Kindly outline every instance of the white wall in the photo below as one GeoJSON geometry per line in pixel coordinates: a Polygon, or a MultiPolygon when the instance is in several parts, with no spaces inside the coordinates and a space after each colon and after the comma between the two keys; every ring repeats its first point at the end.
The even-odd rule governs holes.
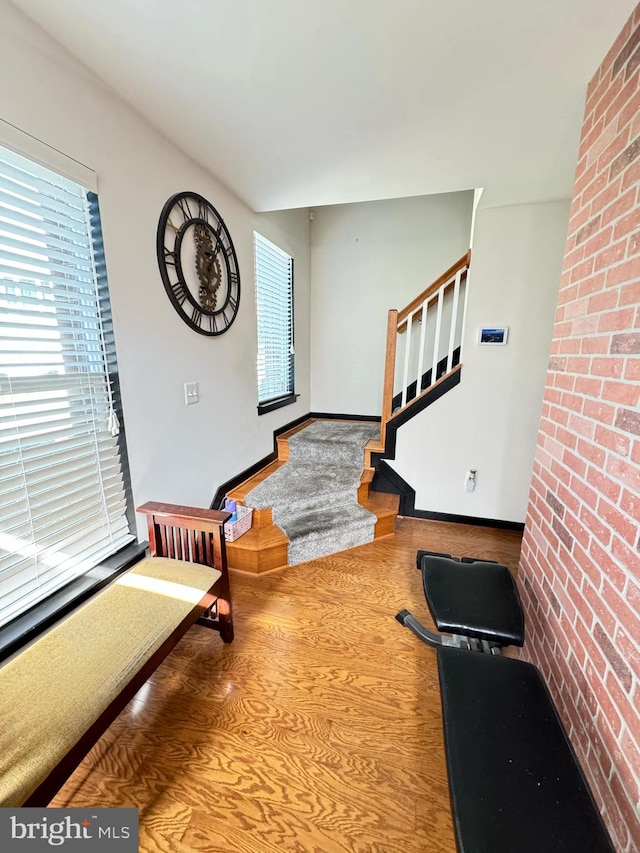
{"type": "MultiPolygon", "coordinates": [[[[60,47],[12,7],[6,3],[0,4],[0,75],[5,82],[0,117],[95,170],[97,175],[135,504],[152,499],[207,507],[218,485],[272,450],[272,429],[309,410],[308,333],[298,330],[297,404],[257,418],[255,294],[253,264],[254,213],[210,175],[161,136],[60,47]],[[220,338],[207,338],[190,330],[179,318],[165,294],[156,263],[155,236],[159,213],[170,194],[184,189],[196,190],[210,200],[223,216],[233,238],[239,260],[242,288],[239,314],[232,328],[220,338]],[[200,403],[186,408],[183,399],[183,382],[195,379],[200,383],[200,403]]],[[[308,323],[308,214],[302,211],[278,219],[296,256],[296,305],[303,324],[308,323]]]]}
{"type": "Polygon", "coordinates": [[[390,308],[402,308],[469,249],[473,191],[449,194],[318,208],[311,229],[312,264],[311,325],[311,357],[312,369],[311,406],[313,411],[356,414],[380,414],[387,314],[390,308]]]}
{"type": "MultiPolygon", "coordinates": [[[[0,4],[0,72],[12,85],[4,87],[0,117],[97,171],[135,503],[155,499],[207,506],[219,484],[270,451],[273,429],[310,410],[368,414],[380,411],[386,312],[391,306],[399,309],[468,248],[473,193],[466,193],[320,208],[311,229],[313,293],[309,303],[309,226],[307,210],[255,215],[251,210],[156,131],[10,4],[0,4]],[[226,335],[212,339],[197,335],[180,320],[163,291],[155,256],[155,232],[162,205],[171,194],[184,188],[200,192],[216,206],[228,225],[237,250],[243,284],[239,316],[226,335]],[[301,396],[296,404],[258,418],[257,413],[253,227],[296,256],[296,390],[301,396]],[[183,381],[198,379],[201,402],[188,408],[183,403],[183,381]],[[309,363],[313,363],[313,389],[309,391],[309,363]]],[[[417,490],[417,508],[514,520],[523,520],[567,218],[567,204],[563,203],[478,210],[462,385],[401,430],[397,468],[417,490]],[[476,347],[474,338],[481,322],[511,325],[510,344],[505,349],[476,347]],[[462,491],[462,478],[467,467],[478,467],[478,489],[472,496],[462,491]]]]}
{"type": "Polygon", "coordinates": [[[478,209],[469,284],[469,299],[463,346],[461,384],[398,430],[396,460],[391,465],[416,491],[416,509],[519,522],[524,522],[550,346],[568,219],[569,201],[561,201],[537,204],[478,209]],[[478,346],[478,331],[482,325],[509,325],[508,346],[478,346]],[[475,492],[464,491],[464,474],[469,467],[478,470],[475,492]]]}

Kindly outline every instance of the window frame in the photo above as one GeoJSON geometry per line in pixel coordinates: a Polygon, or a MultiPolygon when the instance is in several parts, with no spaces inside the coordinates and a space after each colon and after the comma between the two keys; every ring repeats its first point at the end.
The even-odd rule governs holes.
{"type": "Polygon", "coordinates": [[[288,374],[290,378],[290,389],[282,394],[262,401],[258,399],[257,411],[260,416],[295,403],[300,395],[295,393],[295,259],[293,255],[259,231],[254,230],[254,260],[256,295],[256,342],[258,351],[260,344],[258,306],[258,292],[259,286],[257,266],[258,258],[258,237],[283,254],[290,260],[290,296],[289,300],[291,337],[290,346],[291,350],[288,367],[288,374]]]}
{"type": "Polygon", "coordinates": [[[126,440],[125,424],[120,387],[101,225],[96,176],[91,170],[31,137],[24,137],[18,129],[8,126],[11,132],[7,134],[7,125],[0,120],[0,146],[84,187],[90,214],[88,221],[89,238],[94,258],[96,293],[103,331],[109,343],[105,348],[106,375],[110,383],[113,408],[120,425],[117,444],[126,509],[125,514],[132,537],[130,541],[87,571],[42,597],[0,627],[0,662],[13,654],[144,557],[148,543],[137,541],[136,522],[126,440]]]}

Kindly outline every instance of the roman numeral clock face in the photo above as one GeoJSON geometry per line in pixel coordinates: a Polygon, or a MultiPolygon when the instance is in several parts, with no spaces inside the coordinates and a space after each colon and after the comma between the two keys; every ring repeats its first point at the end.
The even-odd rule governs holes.
{"type": "Polygon", "coordinates": [[[214,336],[222,334],[231,326],[237,314],[240,300],[240,278],[236,252],[227,227],[217,211],[205,198],[193,192],[181,192],[168,199],[159,218],[157,237],[157,252],[159,268],[165,289],[174,307],[185,323],[201,335],[214,336]]]}

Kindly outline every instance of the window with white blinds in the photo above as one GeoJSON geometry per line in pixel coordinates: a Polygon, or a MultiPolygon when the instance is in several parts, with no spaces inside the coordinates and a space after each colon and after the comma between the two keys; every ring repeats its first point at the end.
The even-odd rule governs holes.
{"type": "Polygon", "coordinates": [[[255,257],[258,347],[257,367],[258,381],[258,400],[261,405],[294,394],[293,285],[293,258],[261,235],[255,232],[255,257]]]}
{"type": "Polygon", "coordinates": [[[105,279],[99,268],[102,263],[97,197],[79,185],[6,149],[0,149],[0,625],[7,623],[132,540],[126,513],[126,497],[119,447],[118,424],[109,372],[115,364],[105,279]]]}

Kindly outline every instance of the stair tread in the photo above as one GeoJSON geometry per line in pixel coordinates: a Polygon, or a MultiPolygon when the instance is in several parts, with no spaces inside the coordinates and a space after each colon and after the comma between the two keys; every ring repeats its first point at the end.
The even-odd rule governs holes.
{"type": "Polygon", "coordinates": [[[358,467],[305,465],[295,463],[278,469],[246,495],[245,504],[255,508],[272,508],[276,513],[296,503],[302,510],[310,498],[314,494],[317,502],[330,501],[334,495],[334,502],[344,496],[345,500],[356,499],[357,490],[361,483],[363,466],[358,467]]]}
{"type": "Polygon", "coordinates": [[[295,536],[306,535],[314,530],[321,532],[350,526],[354,523],[364,527],[370,524],[375,524],[375,516],[359,504],[353,505],[332,505],[327,507],[294,514],[282,518],[283,523],[286,523],[290,540],[295,536]]]}
{"type": "Polygon", "coordinates": [[[361,504],[368,510],[376,514],[378,518],[390,515],[397,515],[399,506],[400,496],[397,494],[382,492],[370,492],[368,498],[361,504]]]}
{"type": "Polygon", "coordinates": [[[227,497],[244,503],[246,495],[268,477],[285,464],[284,461],[277,459],[264,467],[251,477],[236,487],[229,491],[227,497]]]}
{"type": "Polygon", "coordinates": [[[343,464],[351,468],[363,468],[364,454],[364,445],[379,429],[377,424],[369,422],[360,422],[318,421],[292,436],[289,440],[289,459],[304,463],[306,459],[311,463],[337,465],[343,464]]]}

